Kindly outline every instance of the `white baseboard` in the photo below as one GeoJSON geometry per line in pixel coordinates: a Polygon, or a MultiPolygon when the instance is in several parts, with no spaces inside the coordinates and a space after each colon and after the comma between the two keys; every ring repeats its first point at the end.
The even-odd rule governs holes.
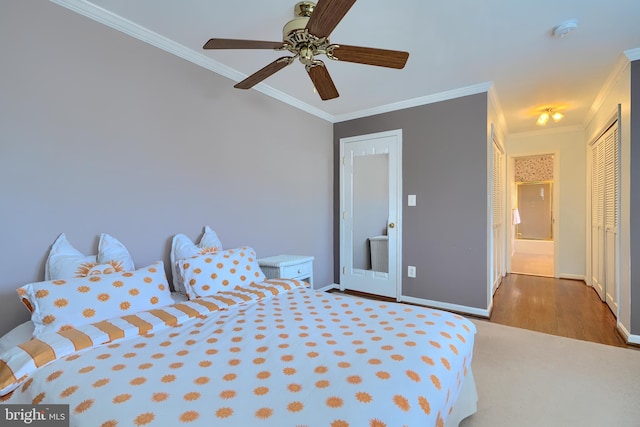
{"type": "Polygon", "coordinates": [[[578,280],[585,281],[586,284],[586,278],[584,275],[568,274],[560,274],[559,277],[561,279],[578,280]]]}
{"type": "Polygon", "coordinates": [[[482,309],[460,305],[447,303],[401,295],[399,300],[402,302],[407,302],[419,305],[450,311],[463,314],[467,314],[485,318],[490,318],[490,309],[482,309]]]}
{"type": "Polygon", "coordinates": [[[487,316],[482,316],[485,317],[488,319],[490,318],[493,308],[493,299],[492,297],[488,308],[487,309],[487,316]]]}
{"type": "Polygon", "coordinates": [[[621,322],[617,322],[617,328],[619,331],[623,336],[628,344],[639,345],[640,345],[640,335],[632,335],[621,322]]]}

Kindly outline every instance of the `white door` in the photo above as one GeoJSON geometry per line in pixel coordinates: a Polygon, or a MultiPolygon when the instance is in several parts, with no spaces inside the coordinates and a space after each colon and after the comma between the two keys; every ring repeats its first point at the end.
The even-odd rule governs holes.
{"type": "Polygon", "coordinates": [[[617,297],[618,277],[617,271],[618,259],[618,204],[619,182],[619,153],[618,128],[616,123],[611,133],[608,133],[605,141],[605,163],[604,167],[605,177],[605,192],[604,196],[605,218],[604,237],[605,253],[604,257],[605,267],[605,300],[613,312],[617,316],[617,297]]]}
{"type": "Polygon", "coordinates": [[[604,209],[603,205],[604,201],[604,144],[599,140],[592,148],[592,168],[591,191],[591,283],[603,302],[605,299],[604,256],[603,232],[604,228],[604,209]]]}
{"type": "Polygon", "coordinates": [[[492,237],[491,241],[492,249],[491,277],[492,285],[491,296],[496,291],[500,284],[505,270],[504,265],[504,260],[506,251],[504,243],[505,223],[504,218],[504,183],[505,179],[504,156],[504,152],[494,136],[492,126],[492,143],[491,147],[492,155],[492,222],[492,237]]]}
{"type": "Polygon", "coordinates": [[[597,292],[602,300],[608,304],[613,313],[617,316],[618,287],[619,243],[618,229],[619,217],[619,139],[618,122],[615,122],[594,144],[592,148],[591,211],[591,284],[597,292]]]}
{"type": "Polygon", "coordinates": [[[340,173],[340,208],[341,212],[340,239],[340,288],[389,297],[399,298],[401,282],[401,183],[401,152],[402,130],[392,131],[340,139],[341,166],[340,173]]]}

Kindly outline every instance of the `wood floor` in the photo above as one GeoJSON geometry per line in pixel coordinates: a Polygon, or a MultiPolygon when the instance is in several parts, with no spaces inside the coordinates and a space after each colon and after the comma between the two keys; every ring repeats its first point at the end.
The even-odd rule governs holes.
{"type": "Polygon", "coordinates": [[[554,273],[554,265],[553,254],[526,254],[515,252],[511,258],[511,272],[518,274],[527,274],[541,276],[553,277],[554,273]]]}
{"type": "Polygon", "coordinates": [[[555,335],[621,347],[628,347],[616,329],[616,319],[606,304],[601,301],[593,288],[589,287],[581,281],[515,274],[507,274],[494,296],[494,303],[490,322],[522,328],[555,335]]]}
{"type": "MultiPolygon", "coordinates": [[[[504,277],[500,286],[494,296],[492,313],[489,322],[565,337],[615,346],[640,350],[640,347],[627,345],[616,329],[616,319],[606,304],[602,302],[593,288],[589,287],[582,281],[510,273],[504,277]]],[[[395,299],[347,290],[345,293],[378,300],[395,301],[395,299]]],[[[335,290],[329,292],[343,292],[335,290]]]]}

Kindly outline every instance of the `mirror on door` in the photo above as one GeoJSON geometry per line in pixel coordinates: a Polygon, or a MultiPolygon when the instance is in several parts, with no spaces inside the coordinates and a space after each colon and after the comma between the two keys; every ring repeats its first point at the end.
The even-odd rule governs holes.
{"type": "Polygon", "coordinates": [[[517,184],[517,206],[520,218],[519,222],[516,226],[516,235],[517,239],[545,240],[552,240],[553,236],[552,231],[552,182],[521,182],[517,184]]]}
{"type": "Polygon", "coordinates": [[[353,167],[353,266],[357,269],[388,273],[388,239],[387,230],[389,206],[389,154],[379,154],[355,157],[353,167]]]}

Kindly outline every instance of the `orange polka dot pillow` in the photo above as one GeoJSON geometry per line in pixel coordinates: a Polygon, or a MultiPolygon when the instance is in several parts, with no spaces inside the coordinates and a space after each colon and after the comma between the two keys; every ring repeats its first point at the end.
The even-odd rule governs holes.
{"type": "Polygon", "coordinates": [[[177,234],[173,237],[170,254],[171,268],[174,291],[186,296],[186,289],[182,281],[182,277],[179,273],[177,264],[180,260],[190,258],[199,254],[216,253],[223,249],[222,244],[215,231],[205,225],[203,234],[197,244],[192,242],[190,238],[183,234],[177,234]]]}
{"type": "Polygon", "coordinates": [[[245,286],[253,282],[261,282],[265,280],[265,276],[258,264],[255,251],[249,247],[243,247],[210,254],[203,254],[178,261],[178,269],[186,289],[189,299],[213,295],[220,291],[231,290],[238,285],[245,286]]]}
{"type": "Polygon", "coordinates": [[[17,290],[22,301],[32,312],[31,318],[34,324],[34,338],[50,330],[56,331],[70,327],[75,327],[173,304],[162,261],[158,261],[150,266],[129,272],[114,272],[110,274],[94,274],[86,277],[54,280],[27,284],[17,290]]]}

